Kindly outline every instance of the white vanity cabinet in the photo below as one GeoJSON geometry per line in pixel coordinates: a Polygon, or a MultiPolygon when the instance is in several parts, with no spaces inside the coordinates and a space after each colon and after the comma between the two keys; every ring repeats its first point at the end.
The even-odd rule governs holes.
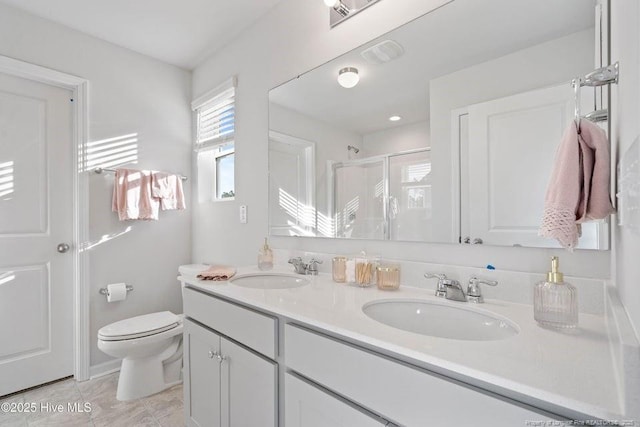
{"type": "Polygon", "coordinates": [[[185,289],[184,296],[185,319],[184,324],[184,373],[185,421],[187,426],[214,427],[259,426],[269,427],[278,425],[278,386],[278,364],[254,350],[255,346],[266,352],[275,351],[275,329],[276,319],[190,289],[185,289]],[[260,334],[260,330],[272,332],[273,343],[260,334]],[[230,330],[235,331],[237,336],[223,334],[230,330]],[[245,339],[239,342],[238,337],[245,339]]]}
{"type": "Polygon", "coordinates": [[[548,416],[516,403],[467,385],[360,348],[288,323],[285,327],[285,352],[287,368],[344,397],[376,412],[398,424],[408,426],[460,426],[489,425],[493,427],[525,425],[527,421],[553,421],[548,416]]]}
{"type": "Polygon", "coordinates": [[[205,427],[357,427],[407,426],[411,427],[434,426],[476,426],[509,427],[531,423],[555,422],[562,419],[536,408],[414,365],[374,350],[364,348],[365,344],[325,333],[323,328],[303,325],[276,310],[266,313],[218,295],[186,287],[183,294],[185,316],[184,339],[184,380],[186,425],[205,427]]]}

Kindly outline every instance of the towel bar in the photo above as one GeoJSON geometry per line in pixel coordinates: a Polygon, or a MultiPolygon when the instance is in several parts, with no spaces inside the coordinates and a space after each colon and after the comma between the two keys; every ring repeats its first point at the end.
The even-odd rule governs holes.
{"type": "MultiPolygon", "coordinates": [[[[106,168],[98,167],[94,169],[94,172],[97,174],[101,174],[104,172],[116,172],[116,170],[111,168],[106,168]]],[[[181,180],[185,180],[189,179],[185,176],[181,175],[179,175],[181,180]]]]}

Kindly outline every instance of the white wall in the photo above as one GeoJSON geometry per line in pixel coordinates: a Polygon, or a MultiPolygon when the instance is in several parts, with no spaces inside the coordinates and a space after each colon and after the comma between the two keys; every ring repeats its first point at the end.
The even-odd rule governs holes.
{"type": "MultiPolygon", "coordinates": [[[[89,79],[89,141],[96,141],[134,133],[138,134],[139,163],[135,167],[175,171],[190,175],[190,139],[191,119],[189,105],[191,98],[190,73],[11,8],[0,4],[0,54],[89,79]]],[[[90,267],[90,282],[87,286],[90,297],[91,366],[107,361],[109,357],[98,350],[96,344],[97,330],[108,323],[128,317],[161,310],[181,311],[181,296],[179,286],[175,279],[178,266],[191,260],[190,212],[161,212],[161,221],[153,222],[138,221],[121,223],[110,209],[113,176],[89,173],[90,189],[90,245],[100,241],[103,237],[121,233],[130,225],[131,231],[89,249],[90,267]],[[98,294],[98,289],[113,282],[125,282],[134,286],[136,290],[123,302],[107,304],[104,296],[98,294]]],[[[186,187],[186,198],[190,199],[190,190],[186,187]]]]}
{"type": "Polygon", "coordinates": [[[430,127],[428,121],[421,121],[415,123],[407,124],[364,135],[361,154],[365,157],[404,151],[421,148],[425,148],[430,146],[430,127]]]}
{"type": "MultiPolygon", "coordinates": [[[[236,141],[237,146],[236,183],[238,195],[234,203],[200,206],[194,209],[194,261],[230,262],[236,264],[253,264],[262,238],[267,232],[267,201],[268,93],[269,89],[337,56],[428,11],[441,2],[436,0],[408,0],[382,1],[351,19],[330,30],[328,24],[328,13],[322,1],[283,0],[280,4],[237,39],[195,69],[193,77],[193,93],[198,96],[234,74],[238,74],[237,122],[236,141]],[[241,225],[236,218],[239,204],[248,204],[250,213],[248,225],[241,225]]],[[[590,251],[577,251],[572,254],[557,250],[395,242],[380,242],[356,240],[338,241],[327,239],[293,238],[271,238],[274,246],[304,251],[356,253],[363,249],[392,258],[462,265],[484,265],[491,263],[502,269],[541,272],[548,270],[548,260],[551,255],[560,255],[563,259],[563,268],[567,274],[604,278],[609,277],[609,255],[590,251]]]]}
{"type": "MultiPolygon", "coordinates": [[[[618,85],[612,85],[612,140],[617,145],[618,161],[640,134],[640,6],[637,0],[613,0],[611,4],[611,28],[612,62],[620,61],[620,81],[618,85]]],[[[635,328],[636,334],[640,338],[640,234],[627,228],[614,226],[614,250],[612,254],[613,278],[629,316],[635,328]]]]}

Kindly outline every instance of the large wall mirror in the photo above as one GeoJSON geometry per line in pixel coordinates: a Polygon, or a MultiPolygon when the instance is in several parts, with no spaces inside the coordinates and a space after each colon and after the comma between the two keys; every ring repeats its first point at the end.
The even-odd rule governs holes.
{"type": "MultiPolygon", "coordinates": [[[[544,196],[556,148],[564,131],[574,118],[574,95],[570,80],[605,64],[606,7],[598,0],[456,0],[274,89],[269,92],[269,226],[271,235],[481,244],[538,247],[559,247],[558,242],[538,236],[544,196]],[[351,88],[342,87],[337,80],[340,72],[347,86],[359,81],[351,88]]],[[[584,224],[578,249],[609,249],[609,224],[604,221],[584,224]]],[[[607,98],[603,88],[582,88],[581,112],[606,108],[607,98]]]]}

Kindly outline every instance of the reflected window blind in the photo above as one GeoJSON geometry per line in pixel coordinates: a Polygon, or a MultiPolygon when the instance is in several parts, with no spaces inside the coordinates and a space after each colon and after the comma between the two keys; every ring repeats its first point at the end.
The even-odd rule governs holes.
{"type": "Polygon", "coordinates": [[[233,138],[235,127],[235,78],[234,78],[204,95],[192,103],[192,107],[197,115],[195,149],[198,150],[221,144],[227,142],[233,138]]]}

